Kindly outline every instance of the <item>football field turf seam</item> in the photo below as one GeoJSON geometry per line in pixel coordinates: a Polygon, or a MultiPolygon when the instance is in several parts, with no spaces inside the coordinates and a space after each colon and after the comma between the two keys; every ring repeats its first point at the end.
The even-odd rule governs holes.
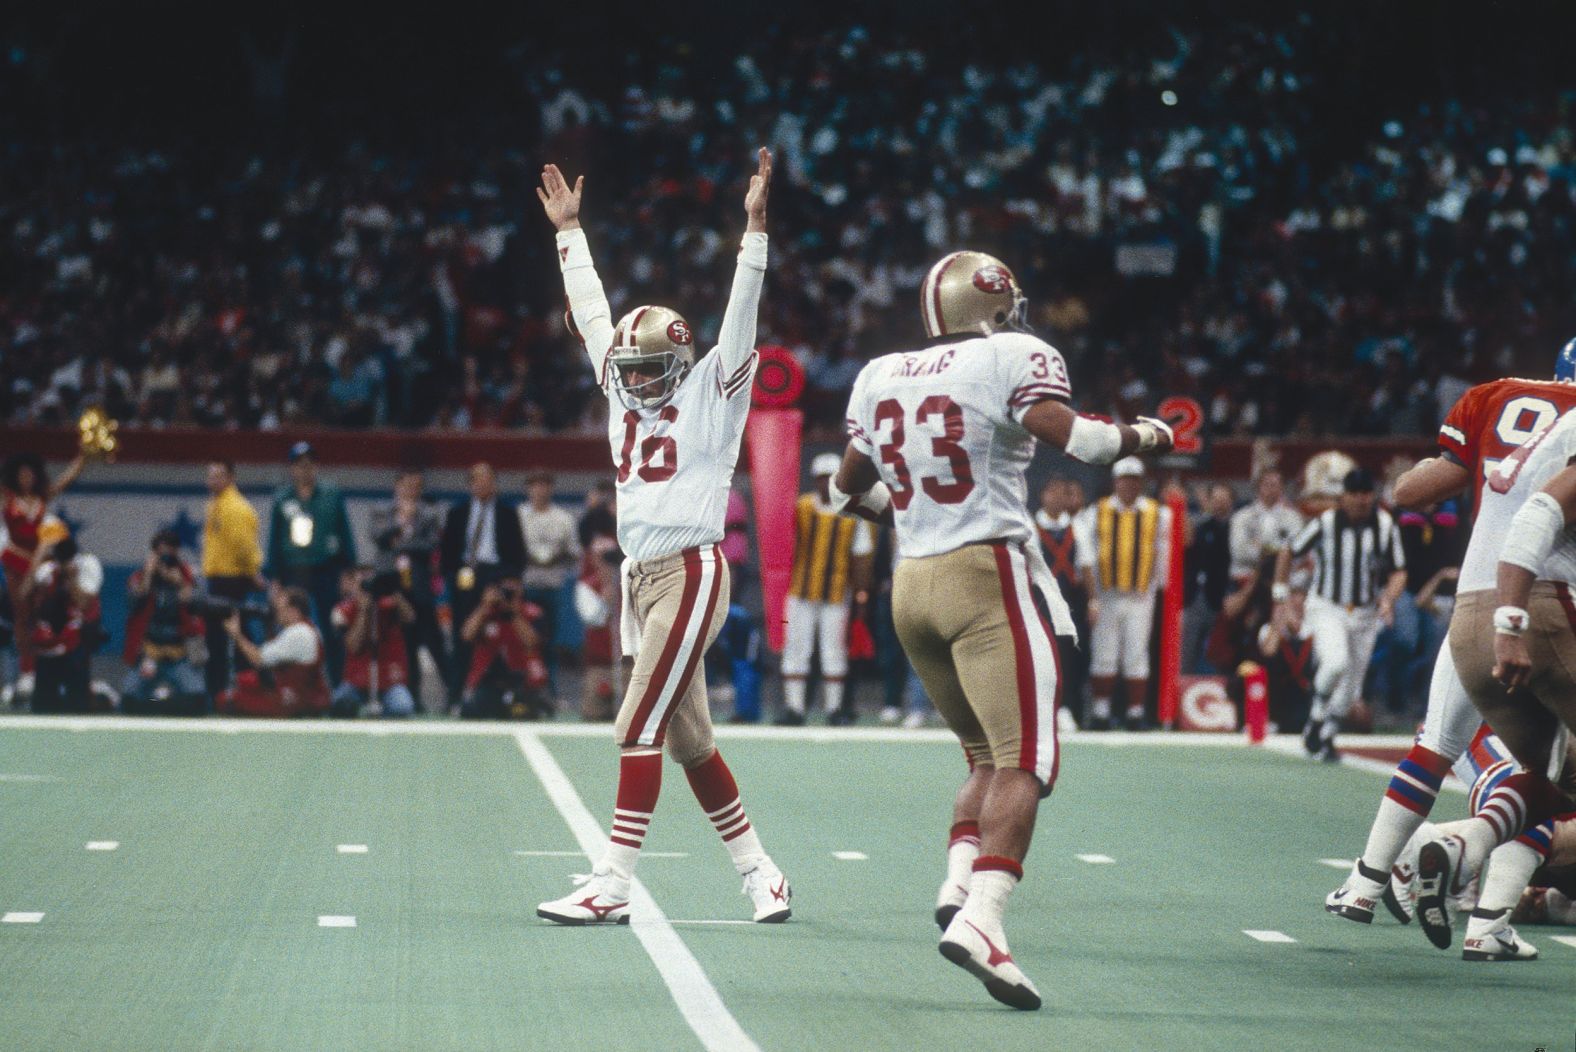
{"type": "MultiPolygon", "coordinates": [[[[697,960],[639,878],[630,879],[631,928],[662,977],[683,1017],[706,1049],[720,1051],[759,1052],[759,1048],[731,1014],[697,960]]],[[[515,730],[513,735],[524,757],[588,859],[594,859],[602,849],[608,836],[587,808],[576,789],[540,738],[530,730],[515,730]]]]}

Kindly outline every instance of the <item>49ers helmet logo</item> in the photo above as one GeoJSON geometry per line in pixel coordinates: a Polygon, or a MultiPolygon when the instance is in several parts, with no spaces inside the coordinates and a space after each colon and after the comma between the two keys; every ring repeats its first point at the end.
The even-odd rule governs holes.
{"type": "Polygon", "coordinates": [[[1005,269],[996,265],[987,265],[976,270],[972,279],[973,284],[982,291],[995,294],[1004,294],[1010,291],[1012,279],[1005,269]]]}
{"type": "Polygon", "coordinates": [[[690,328],[684,320],[678,319],[671,322],[667,329],[667,335],[670,341],[679,345],[690,345],[693,339],[690,328]]]}

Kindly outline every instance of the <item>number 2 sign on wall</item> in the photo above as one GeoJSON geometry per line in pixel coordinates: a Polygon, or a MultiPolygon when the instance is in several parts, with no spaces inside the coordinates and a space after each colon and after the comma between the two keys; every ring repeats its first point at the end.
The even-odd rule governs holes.
{"type": "Polygon", "coordinates": [[[1162,466],[1189,469],[1198,469],[1207,466],[1207,444],[1204,432],[1205,417],[1202,406],[1192,398],[1173,396],[1162,401],[1157,408],[1157,415],[1172,426],[1174,435],[1173,451],[1157,459],[1162,466]]]}

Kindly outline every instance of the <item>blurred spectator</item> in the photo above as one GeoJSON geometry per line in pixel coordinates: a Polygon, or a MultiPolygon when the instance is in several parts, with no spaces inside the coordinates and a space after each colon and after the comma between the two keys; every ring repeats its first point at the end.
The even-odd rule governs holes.
{"type": "Polygon", "coordinates": [[[842,461],[838,454],[824,453],[815,457],[810,468],[814,489],[798,497],[795,514],[795,546],[786,607],[786,633],[781,663],[786,707],[776,721],[780,725],[801,725],[805,722],[807,682],[812,660],[818,655],[825,709],[831,724],[852,723],[853,710],[844,706],[844,683],[848,668],[848,639],[851,601],[862,609],[867,602],[873,541],[870,525],[861,520],[836,514],[829,504],[828,488],[842,461]]]}
{"type": "Polygon", "coordinates": [[[468,719],[491,719],[514,718],[533,720],[553,715],[554,709],[545,692],[547,685],[546,667],[540,656],[541,638],[532,623],[540,610],[524,600],[519,584],[510,577],[485,587],[480,601],[463,625],[460,633],[471,653],[461,717],[468,719]]]}
{"type": "Polygon", "coordinates": [[[1385,657],[1375,689],[1392,714],[1421,718],[1427,702],[1427,691],[1434,661],[1444,643],[1454,605],[1455,588],[1467,533],[1459,520],[1454,501],[1422,509],[1397,511],[1396,521],[1406,562],[1406,589],[1395,604],[1394,623],[1386,633],[1385,657]]]}
{"type": "Polygon", "coordinates": [[[1304,572],[1292,575],[1285,601],[1275,606],[1273,614],[1258,630],[1258,659],[1265,667],[1267,675],[1269,720],[1280,732],[1296,732],[1306,725],[1314,696],[1321,658],[1335,640],[1313,634],[1319,625],[1306,617],[1309,575],[1304,572]]]}
{"type": "Polygon", "coordinates": [[[1207,486],[1203,502],[1203,514],[1191,529],[1191,538],[1184,556],[1185,583],[1181,669],[1183,673],[1200,673],[1212,670],[1201,667],[1205,639],[1216,621],[1231,583],[1229,534],[1233,518],[1233,497],[1231,487],[1223,482],[1207,486]]]}
{"type": "Polygon", "coordinates": [[[620,625],[622,593],[620,577],[622,554],[613,538],[597,534],[584,553],[575,589],[577,612],[585,628],[582,650],[583,665],[581,715],[585,721],[607,721],[613,719],[622,694],[619,671],[620,644],[616,634],[620,625]]]}
{"type": "Polygon", "coordinates": [[[325,673],[325,651],[320,634],[311,621],[312,599],[302,587],[274,588],[269,599],[279,632],[259,647],[244,636],[238,612],[224,622],[234,646],[251,666],[235,676],[235,686],[216,700],[219,712],[232,715],[273,718],[322,715],[331,708],[331,693],[325,673]]]}
{"type": "Polygon", "coordinates": [[[1034,516],[1038,536],[1045,559],[1070,610],[1079,637],[1076,644],[1067,636],[1056,636],[1059,669],[1062,676],[1061,704],[1076,726],[1084,721],[1088,677],[1090,628],[1089,619],[1090,583],[1083,556],[1092,542],[1087,536],[1080,536],[1079,516],[1086,502],[1082,484],[1072,479],[1052,478],[1042,487],[1039,507],[1034,516]]]}
{"type": "Polygon", "coordinates": [[[882,690],[882,704],[878,718],[883,725],[897,725],[904,718],[904,696],[911,670],[906,654],[897,635],[892,614],[892,575],[898,559],[895,531],[889,524],[877,527],[875,550],[872,560],[871,607],[870,620],[882,690]]]}
{"type": "Polygon", "coordinates": [[[440,543],[440,566],[449,586],[452,622],[456,627],[451,668],[456,678],[450,698],[460,696],[471,665],[471,644],[459,627],[468,624],[484,590],[495,582],[508,578],[518,580],[523,572],[526,556],[518,509],[498,496],[495,472],[490,464],[483,462],[469,468],[470,499],[456,502],[447,513],[440,543]]]}
{"type": "Polygon", "coordinates": [[[1255,480],[1255,500],[1231,515],[1229,530],[1230,572],[1234,581],[1240,582],[1256,572],[1266,555],[1274,555],[1284,548],[1302,527],[1303,518],[1285,498],[1283,476],[1277,468],[1265,468],[1255,480]]]}
{"type": "Polygon", "coordinates": [[[409,686],[417,711],[421,711],[423,673],[418,651],[426,648],[446,692],[452,680],[449,651],[437,614],[437,598],[434,588],[435,558],[442,538],[442,513],[423,497],[423,479],[419,470],[400,470],[394,482],[394,501],[372,509],[369,528],[379,553],[372,569],[378,574],[392,573],[398,576],[401,594],[413,613],[413,620],[401,626],[409,663],[409,686]]]}
{"type": "Polygon", "coordinates": [[[1126,457],[1112,466],[1113,492],[1084,511],[1083,532],[1090,540],[1083,564],[1095,586],[1095,598],[1090,605],[1091,637],[1091,703],[1087,725],[1095,730],[1112,728],[1112,699],[1119,674],[1125,687],[1124,723],[1129,730],[1143,729],[1150,668],[1150,647],[1157,593],[1167,585],[1171,510],[1145,494],[1145,467],[1136,457],[1126,457]]]}
{"type": "Polygon", "coordinates": [[[267,568],[268,577],[283,586],[303,589],[312,601],[312,615],[325,649],[326,670],[331,682],[338,683],[345,655],[335,635],[327,631],[330,613],[338,601],[340,572],[356,562],[355,545],[343,497],[335,484],[319,478],[315,451],[308,442],[299,442],[292,446],[288,455],[290,482],[275,493],[271,518],[267,568]]]}
{"type": "Polygon", "coordinates": [[[355,567],[341,573],[340,600],[332,612],[332,627],[340,635],[346,657],[344,678],[332,695],[332,714],[339,718],[355,718],[364,711],[387,717],[409,717],[416,708],[409,684],[410,672],[404,632],[416,620],[414,611],[401,593],[398,571],[388,570],[375,574],[371,567],[355,567]]]}
{"type": "Polygon", "coordinates": [[[583,550],[589,550],[597,538],[607,538],[616,539],[616,489],[609,479],[599,479],[587,494],[583,511],[577,529],[578,539],[583,550]]]}
{"type": "Polygon", "coordinates": [[[128,582],[131,603],[122,658],[128,670],[121,689],[121,710],[132,715],[203,715],[208,709],[212,695],[207,692],[202,673],[191,659],[190,641],[203,632],[203,624],[189,606],[195,592],[195,574],[179,553],[179,538],[172,531],[162,530],[153,537],[149,556],[128,582]]]}
{"type": "MultiPolygon", "coordinates": [[[[205,516],[201,567],[208,594],[240,604],[254,591],[266,587],[261,577],[262,561],[257,513],[236,486],[234,464],[228,461],[213,461],[207,465],[206,482],[210,497],[205,516]]],[[[213,617],[206,620],[206,648],[205,685],[210,697],[216,696],[230,685],[232,649],[221,618],[213,617]]]]}
{"type": "Polygon", "coordinates": [[[103,568],[96,557],[79,551],[75,539],[68,536],[54,544],[41,540],[33,555],[34,569],[22,584],[21,592],[32,615],[30,633],[36,656],[36,679],[32,695],[32,710],[37,713],[87,712],[92,704],[90,659],[102,640],[99,595],[103,580],[103,568]]]}
{"type": "Polygon", "coordinates": [[[527,559],[524,573],[525,599],[542,610],[539,626],[543,641],[542,647],[548,669],[550,690],[557,690],[558,642],[561,603],[568,583],[578,567],[582,552],[575,520],[568,511],[554,504],[554,478],[550,472],[536,471],[527,480],[528,503],[520,509],[521,527],[527,559]]]}
{"type": "Polygon", "coordinates": [[[33,690],[34,650],[30,588],[23,587],[26,577],[32,572],[49,506],[80,474],[85,462],[80,455],[73,460],[59,479],[50,483],[42,458],[32,453],[17,453],[8,457],[0,467],[0,505],[6,537],[0,552],[0,563],[11,599],[19,666],[17,694],[24,697],[33,690]]]}

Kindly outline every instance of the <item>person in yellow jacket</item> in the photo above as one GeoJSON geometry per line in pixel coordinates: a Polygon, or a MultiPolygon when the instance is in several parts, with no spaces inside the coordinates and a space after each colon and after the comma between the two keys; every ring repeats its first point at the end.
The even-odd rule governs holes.
{"type": "Polygon", "coordinates": [[[1143,493],[1146,483],[1143,461],[1128,456],[1113,465],[1113,493],[1084,510],[1084,535],[1092,540],[1078,554],[1095,588],[1090,605],[1091,639],[1090,677],[1092,698],[1087,723],[1090,729],[1110,729],[1112,718],[1112,700],[1118,676],[1125,681],[1127,706],[1124,720],[1129,729],[1142,729],[1150,669],[1149,652],[1157,592],[1167,584],[1171,511],[1143,493]]]}
{"type": "MultiPolygon", "coordinates": [[[[202,550],[202,570],[208,594],[237,602],[243,601],[253,590],[266,587],[260,580],[262,561],[257,512],[236,487],[234,465],[227,461],[213,461],[208,464],[206,479],[211,498],[206,510],[202,550]]],[[[232,645],[222,619],[210,618],[206,624],[207,662],[204,672],[206,688],[211,698],[230,687],[232,645]]]]}
{"type": "Polygon", "coordinates": [[[807,681],[812,657],[818,646],[825,710],[833,724],[852,722],[843,704],[848,661],[847,638],[851,598],[865,596],[869,583],[874,544],[870,523],[836,514],[828,503],[828,484],[842,463],[836,454],[820,454],[812,462],[815,490],[801,495],[796,505],[794,558],[786,609],[786,635],[781,662],[786,706],[776,722],[780,725],[801,725],[805,722],[807,681]]]}

